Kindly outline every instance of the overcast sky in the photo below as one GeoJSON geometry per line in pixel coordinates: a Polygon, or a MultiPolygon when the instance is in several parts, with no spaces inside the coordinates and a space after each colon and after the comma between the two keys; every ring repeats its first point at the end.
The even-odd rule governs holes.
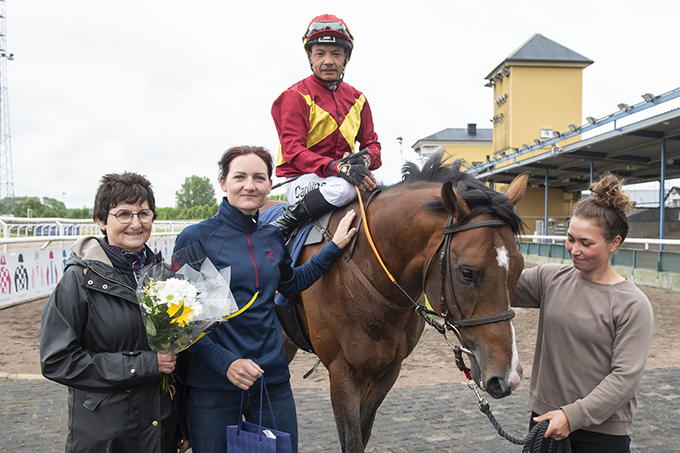
{"type": "Polygon", "coordinates": [[[177,0],[7,0],[7,48],[15,57],[7,64],[15,196],[55,197],[71,208],[91,206],[100,177],[107,172],[135,171],[147,175],[154,187],[158,206],[174,206],[175,192],[189,175],[207,176],[214,180],[218,199],[222,194],[216,181],[218,157],[231,145],[263,145],[275,154],[279,143],[270,114],[271,104],[281,91],[311,73],[300,41],[311,18],[329,12],[345,19],[355,38],[355,49],[344,79],[367,95],[383,151],[383,167],[377,174],[387,182],[398,181],[401,157],[396,137],[403,136],[405,159],[414,160],[411,147],[417,140],[448,127],[465,127],[468,122],[490,129],[494,94],[483,78],[536,32],[595,61],[584,73],[583,116],[602,117],[617,110],[617,103],[637,104],[645,92],[660,94],[680,86],[677,34],[680,3],[676,0],[544,1],[392,1],[346,0],[342,2],[177,0]]]}

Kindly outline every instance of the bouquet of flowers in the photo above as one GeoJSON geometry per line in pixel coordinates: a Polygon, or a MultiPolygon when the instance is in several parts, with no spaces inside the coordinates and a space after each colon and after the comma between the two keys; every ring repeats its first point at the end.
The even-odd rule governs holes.
{"type": "MultiPolygon", "coordinates": [[[[196,254],[194,246],[193,250],[183,249],[173,254],[171,267],[163,262],[152,265],[144,269],[140,277],[137,290],[137,295],[147,334],[149,344],[154,351],[171,354],[181,352],[216,327],[220,322],[238,314],[239,310],[229,287],[230,279],[230,267],[218,271],[210,260],[201,253],[196,254]]],[[[162,388],[173,396],[174,390],[170,384],[168,375],[164,374],[161,378],[162,388]]]]}

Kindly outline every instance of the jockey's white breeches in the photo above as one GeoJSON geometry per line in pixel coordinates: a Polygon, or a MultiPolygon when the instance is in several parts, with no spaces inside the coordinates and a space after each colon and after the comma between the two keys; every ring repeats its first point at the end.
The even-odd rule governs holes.
{"type": "Polygon", "coordinates": [[[307,193],[313,190],[318,189],[327,202],[337,207],[343,206],[354,200],[357,195],[355,186],[341,178],[333,176],[324,178],[313,174],[306,174],[287,184],[286,193],[287,199],[290,204],[298,203],[307,193]]]}

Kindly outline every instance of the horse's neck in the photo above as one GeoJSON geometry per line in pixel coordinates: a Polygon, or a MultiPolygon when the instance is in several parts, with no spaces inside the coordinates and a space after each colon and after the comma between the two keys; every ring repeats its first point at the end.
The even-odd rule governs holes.
{"type": "Polygon", "coordinates": [[[370,223],[375,229],[388,236],[390,240],[402,243],[425,245],[434,232],[444,227],[448,214],[429,211],[422,208],[425,203],[439,196],[441,186],[431,183],[421,185],[417,188],[401,190],[393,189],[382,194],[373,201],[374,214],[368,213],[370,223]]]}
{"type": "MultiPolygon", "coordinates": [[[[369,229],[377,248],[386,267],[403,288],[414,296],[422,287],[422,273],[430,252],[432,244],[443,237],[441,230],[446,224],[447,215],[443,213],[436,213],[422,209],[423,204],[438,194],[438,190],[430,185],[423,190],[413,190],[381,194],[372,204],[368,214],[369,229]]],[[[377,274],[384,273],[381,269],[373,269],[373,275],[377,274]]],[[[368,250],[364,252],[372,255],[373,251],[368,250]]]]}

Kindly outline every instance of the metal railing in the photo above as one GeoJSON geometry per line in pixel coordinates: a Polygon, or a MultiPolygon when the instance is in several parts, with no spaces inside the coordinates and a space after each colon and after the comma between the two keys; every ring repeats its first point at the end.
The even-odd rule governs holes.
{"type": "MultiPolygon", "coordinates": [[[[45,250],[52,242],[59,242],[59,248],[63,247],[63,242],[73,242],[82,237],[89,236],[96,236],[103,237],[102,233],[86,235],[76,235],[50,236],[40,237],[42,236],[31,237],[0,238],[0,244],[3,248],[3,252],[7,253],[9,250],[9,246],[13,245],[31,243],[43,243],[39,250],[45,250]]],[[[181,231],[154,232],[151,233],[151,238],[174,237],[178,235],[181,231]]]]}
{"type": "MultiPolygon", "coordinates": [[[[2,240],[14,238],[38,238],[53,237],[50,241],[59,240],[70,240],[75,237],[89,235],[97,235],[101,234],[99,227],[90,219],[39,218],[27,218],[0,216],[0,236],[2,240]]],[[[156,220],[153,225],[152,233],[164,232],[179,233],[187,226],[198,222],[200,220],[156,220]]],[[[7,243],[0,240],[0,244],[7,243]]]]}
{"type": "MultiPolygon", "coordinates": [[[[650,245],[659,245],[680,246],[680,240],[672,239],[627,238],[618,252],[612,255],[611,261],[612,265],[625,266],[634,269],[647,269],[659,272],[669,272],[680,273],[680,251],[650,250],[650,245]],[[639,244],[644,245],[644,249],[634,248],[626,248],[625,245],[632,245],[639,244]]],[[[525,235],[519,238],[524,239],[530,239],[532,242],[518,242],[519,251],[525,254],[557,259],[571,260],[565,246],[566,236],[525,235]]]]}

